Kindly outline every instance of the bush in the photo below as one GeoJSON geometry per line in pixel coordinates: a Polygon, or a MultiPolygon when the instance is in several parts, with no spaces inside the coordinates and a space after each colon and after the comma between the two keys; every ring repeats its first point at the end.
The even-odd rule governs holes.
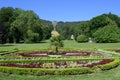
{"type": "Polygon", "coordinates": [[[57,55],[58,53],[58,49],[59,47],[63,47],[64,45],[62,39],[62,37],[61,36],[57,34],[58,35],[55,35],[50,38],[51,43],[52,44],[50,45],[55,47],[55,51],[57,55]]]}
{"type": "Polygon", "coordinates": [[[27,33],[27,35],[25,39],[25,43],[31,43],[36,42],[34,43],[39,42],[40,42],[39,35],[38,33],[34,33],[32,30],[28,30],[27,33]]]}
{"type": "Polygon", "coordinates": [[[120,63],[120,59],[116,59],[112,62],[107,64],[101,65],[98,67],[102,70],[108,70],[113,68],[119,65],[120,63]]]}
{"type": "Polygon", "coordinates": [[[118,27],[114,26],[108,26],[110,25],[106,26],[97,30],[93,35],[94,39],[97,43],[110,43],[119,42],[120,40],[120,29],[118,27]]]}
{"type": "Polygon", "coordinates": [[[119,65],[120,63],[120,59],[115,59],[114,61],[107,64],[95,66],[92,68],[85,67],[77,68],[67,68],[53,69],[38,68],[22,68],[12,67],[8,67],[0,66],[0,70],[1,72],[5,72],[10,74],[13,73],[11,74],[16,74],[25,75],[23,74],[32,75],[38,75],[36,76],[43,75],[74,75],[83,74],[95,72],[103,70],[108,70],[113,68],[119,65]]]}
{"type": "Polygon", "coordinates": [[[89,40],[87,36],[83,35],[81,35],[77,36],[77,40],[76,38],[77,42],[88,42],[88,40],[89,40]]]}
{"type": "Polygon", "coordinates": [[[17,68],[13,67],[15,68],[9,67],[4,67],[0,66],[0,70],[1,72],[5,72],[11,74],[11,73],[23,75],[24,74],[35,75],[39,76],[37,75],[74,75],[79,74],[92,73],[93,71],[89,68],[85,67],[81,68],[73,68],[59,69],[40,69],[36,68],[38,69],[34,68],[17,68]]]}

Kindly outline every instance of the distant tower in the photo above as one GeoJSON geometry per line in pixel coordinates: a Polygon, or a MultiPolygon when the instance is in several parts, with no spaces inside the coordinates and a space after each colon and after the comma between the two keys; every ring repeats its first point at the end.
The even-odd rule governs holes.
{"type": "Polygon", "coordinates": [[[52,24],[55,31],[56,29],[55,28],[57,24],[57,21],[52,21],[52,24]]]}

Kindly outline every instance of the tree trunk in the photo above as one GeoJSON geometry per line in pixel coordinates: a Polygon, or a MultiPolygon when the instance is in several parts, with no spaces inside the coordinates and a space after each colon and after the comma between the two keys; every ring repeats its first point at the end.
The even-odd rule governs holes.
{"type": "Polygon", "coordinates": [[[14,37],[14,44],[16,44],[16,39],[14,37]]]}
{"type": "Polygon", "coordinates": [[[56,54],[58,54],[58,47],[56,47],[56,54]]]}

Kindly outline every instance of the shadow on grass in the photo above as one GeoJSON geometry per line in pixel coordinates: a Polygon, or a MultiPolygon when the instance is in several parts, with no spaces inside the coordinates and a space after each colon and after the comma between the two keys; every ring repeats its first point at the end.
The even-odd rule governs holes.
{"type": "Polygon", "coordinates": [[[42,43],[47,43],[49,42],[43,41],[39,42],[42,43]]]}
{"type": "Polygon", "coordinates": [[[47,43],[49,42],[43,41],[39,42],[37,42],[31,43],[33,42],[29,43],[20,43],[23,44],[38,44],[47,43]]]}
{"type": "Polygon", "coordinates": [[[0,47],[4,47],[15,46],[13,44],[0,44],[0,47]]]}

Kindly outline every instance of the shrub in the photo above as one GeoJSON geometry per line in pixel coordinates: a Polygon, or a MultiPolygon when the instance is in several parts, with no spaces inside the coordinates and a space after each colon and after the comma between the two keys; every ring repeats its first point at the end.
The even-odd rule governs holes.
{"type": "Polygon", "coordinates": [[[25,39],[25,43],[26,43],[39,42],[40,41],[39,36],[39,34],[38,33],[34,33],[32,30],[28,30],[27,33],[27,35],[25,39]]]}
{"type": "Polygon", "coordinates": [[[79,37],[78,35],[76,40],[78,40],[76,41],[80,43],[81,42],[88,42],[88,40],[89,40],[87,36],[83,35],[79,35],[79,37]]]}
{"type": "Polygon", "coordinates": [[[59,35],[54,35],[56,36],[52,36],[50,39],[51,43],[52,44],[50,45],[55,47],[55,52],[58,53],[58,49],[59,47],[63,47],[64,45],[63,44],[62,37],[59,35]]]}
{"type": "Polygon", "coordinates": [[[107,25],[109,26],[106,26],[97,30],[93,35],[94,39],[97,43],[110,43],[119,42],[120,40],[120,30],[117,26],[113,26],[107,25]]]}
{"type": "Polygon", "coordinates": [[[113,68],[119,65],[120,63],[120,59],[116,59],[112,62],[104,65],[100,65],[99,68],[102,70],[108,70],[113,68]]]}
{"type": "Polygon", "coordinates": [[[73,68],[59,69],[40,69],[36,68],[38,69],[34,68],[18,68],[12,67],[14,68],[8,67],[4,67],[0,66],[0,70],[1,72],[5,72],[11,74],[11,73],[23,75],[23,74],[36,75],[73,75],[80,74],[91,73],[94,71],[92,70],[91,69],[86,67],[80,68],[73,68]]]}

